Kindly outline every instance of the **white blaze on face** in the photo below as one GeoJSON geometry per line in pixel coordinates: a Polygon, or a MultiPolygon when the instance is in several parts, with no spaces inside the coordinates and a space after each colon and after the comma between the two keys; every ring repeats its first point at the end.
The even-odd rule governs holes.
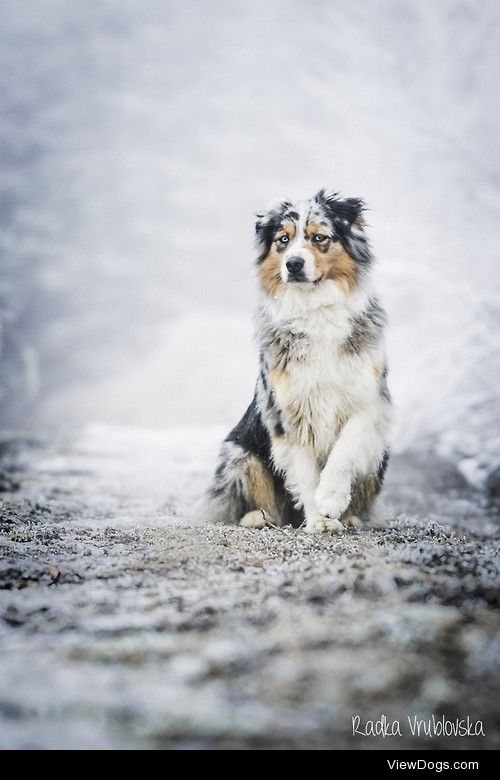
{"type": "Polygon", "coordinates": [[[301,258],[304,262],[303,271],[306,282],[314,282],[317,276],[314,256],[307,245],[305,234],[310,207],[310,203],[306,202],[298,207],[299,219],[296,228],[295,234],[284,254],[281,269],[281,275],[284,282],[289,281],[289,272],[286,263],[292,258],[301,258]]]}

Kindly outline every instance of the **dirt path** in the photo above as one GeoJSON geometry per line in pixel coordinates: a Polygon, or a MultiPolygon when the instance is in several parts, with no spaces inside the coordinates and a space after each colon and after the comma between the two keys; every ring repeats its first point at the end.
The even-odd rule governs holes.
{"type": "Polygon", "coordinates": [[[193,502],[207,480],[219,431],[207,430],[161,433],[94,427],[65,440],[4,443],[4,475],[0,505],[1,556],[0,573],[0,746],[5,747],[80,748],[163,747],[228,747],[317,748],[340,747],[498,747],[498,618],[498,570],[496,524],[452,471],[430,458],[394,460],[388,477],[388,527],[315,538],[293,530],[204,527],[192,521],[193,502]],[[411,738],[407,716],[429,717],[433,714],[482,720],[485,737],[411,738]],[[384,739],[352,736],[351,717],[359,713],[362,721],[385,714],[389,720],[400,719],[402,736],[384,739]]]}

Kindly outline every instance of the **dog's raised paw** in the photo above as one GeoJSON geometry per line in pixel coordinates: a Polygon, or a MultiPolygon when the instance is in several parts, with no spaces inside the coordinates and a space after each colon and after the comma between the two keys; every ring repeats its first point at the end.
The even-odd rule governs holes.
{"type": "Polygon", "coordinates": [[[263,528],[266,524],[266,518],[264,512],[260,510],[253,510],[244,515],[239,522],[240,526],[247,528],[263,528]]]}
{"type": "Polygon", "coordinates": [[[330,532],[338,532],[346,529],[339,520],[324,516],[326,517],[320,517],[306,522],[305,533],[314,534],[330,532]]]}

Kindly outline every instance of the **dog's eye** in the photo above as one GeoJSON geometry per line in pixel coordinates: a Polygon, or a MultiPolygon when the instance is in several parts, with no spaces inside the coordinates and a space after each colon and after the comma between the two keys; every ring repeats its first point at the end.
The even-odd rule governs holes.
{"type": "Polygon", "coordinates": [[[321,234],[315,234],[313,238],[313,241],[318,244],[321,244],[328,240],[328,236],[321,234]]]}
{"type": "Polygon", "coordinates": [[[289,241],[289,237],[286,235],[284,235],[278,239],[278,243],[282,244],[283,245],[287,244],[289,241]]]}

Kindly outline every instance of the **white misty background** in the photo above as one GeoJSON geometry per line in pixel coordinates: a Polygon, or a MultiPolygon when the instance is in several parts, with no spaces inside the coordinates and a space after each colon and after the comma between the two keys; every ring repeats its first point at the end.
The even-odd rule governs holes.
{"type": "Polygon", "coordinates": [[[1,0],[0,57],[0,114],[1,407],[3,428],[32,429],[100,422],[154,427],[232,425],[251,398],[256,363],[251,318],[256,295],[252,252],[253,214],[275,196],[304,197],[325,185],[367,200],[371,235],[379,262],[376,271],[379,290],[390,316],[389,345],[391,386],[397,409],[394,450],[434,448],[453,459],[476,485],[499,462],[500,362],[498,349],[500,273],[498,269],[500,5],[494,0],[380,0],[376,2],[269,0],[186,2],[1,0]]]}

